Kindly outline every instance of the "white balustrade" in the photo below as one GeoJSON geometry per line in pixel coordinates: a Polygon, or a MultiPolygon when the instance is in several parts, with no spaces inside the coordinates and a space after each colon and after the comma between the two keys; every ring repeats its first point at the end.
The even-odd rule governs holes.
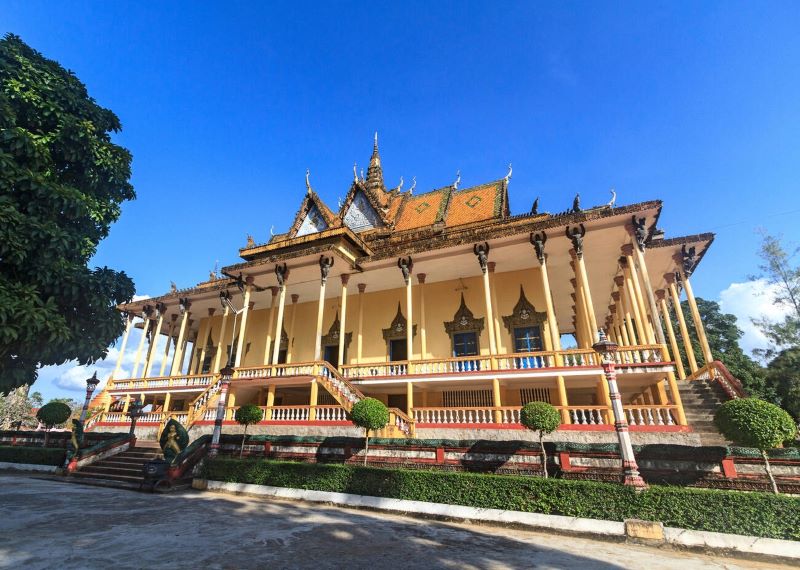
{"type": "Polygon", "coordinates": [[[676,424],[670,407],[660,406],[624,406],[624,411],[629,425],[640,426],[671,426],[676,424]]]}
{"type": "Polygon", "coordinates": [[[499,412],[501,424],[519,424],[521,407],[486,407],[464,408],[413,408],[413,415],[416,422],[431,424],[496,424],[495,414],[499,412]]]}
{"type": "Polygon", "coordinates": [[[601,425],[605,424],[603,413],[606,409],[602,407],[568,407],[572,424],[581,425],[601,425]]]}

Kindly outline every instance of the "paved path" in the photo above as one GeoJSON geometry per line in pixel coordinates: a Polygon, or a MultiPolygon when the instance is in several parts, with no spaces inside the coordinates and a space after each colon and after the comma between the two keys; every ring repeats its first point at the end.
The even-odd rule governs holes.
{"type": "Polygon", "coordinates": [[[782,568],[776,565],[718,558],[638,546],[551,535],[514,529],[440,522],[379,513],[292,502],[187,491],[179,494],[154,495],[13,475],[0,475],[0,568],[49,569],[164,568],[179,569],[304,568],[322,569],[335,568],[382,570],[388,568],[414,569],[419,568],[556,568],[601,569],[634,568],[661,569],[782,568]]]}

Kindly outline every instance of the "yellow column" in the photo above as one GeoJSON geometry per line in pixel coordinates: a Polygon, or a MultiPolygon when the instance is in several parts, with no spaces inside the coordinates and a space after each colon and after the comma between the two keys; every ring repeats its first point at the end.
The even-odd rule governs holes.
{"type": "Polygon", "coordinates": [[[286,289],[286,281],[289,271],[285,263],[283,266],[277,265],[275,270],[279,285],[278,311],[277,312],[276,325],[273,346],[272,365],[277,364],[279,360],[279,355],[283,323],[286,289]]]}
{"type": "Polygon", "coordinates": [[[674,310],[678,322],[682,340],[689,365],[690,373],[695,373],[698,369],[693,347],[691,341],[682,308],[678,291],[676,286],[674,273],[667,273],[664,277],[668,284],[674,310]]]}
{"type": "Polygon", "coordinates": [[[299,294],[291,294],[292,312],[289,329],[287,333],[288,339],[286,363],[291,363],[293,358],[294,336],[294,332],[296,320],[297,304],[299,300],[299,294]]]}
{"type": "Polygon", "coordinates": [[[115,367],[111,377],[112,379],[117,377],[120,371],[124,356],[129,335],[133,327],[134,315],[130,314],[126,314],[126,326],[115,367]]]}
{"type": "Polygon", "coordinates": [[[612,404],[608,385],[604,375],[600,375],[598,386],[599,393],[602,403],[607,408],[604,411],[604,423],[613,425],[614,419],[612,408],[612,404]]]}
{"type": "Polygon", "coordinates": [[[162,303],[157,303],[156,308],[157,316],[155,329],[151,337],[151,348],[144,368],[143,377],[147,377],[151,374],[153,365],[154,365],[157,353],[156,352],[157,343],[159,339],[164,318],[164,314],[166,311],[166,306],[162,303]]]}
{"type": "Polygon", "coordinates": [[[542,255],[539,259],[540,266],[539,271],[541,280],[541,284],[545,299],[548,329],[551,339],[552,350],[561,351],[560,333],[554,309],[551,291],[549,283],[549,278],[547,266],[547,255],[542,255]]]}
{"type": "Polygon", "coordinates": [[[131,399],[131,397],[130,393],[129,393],[125,395],[125,399],[123,404],[122,413],[123,414],[127,413],[131,399]]]}
{"type": "Polygon", "coordinates": [[[633,315],[638,344],[648,344],[651,342],[645,322],[646,316],[641,313],[634,286],[631,273],[630,266],[627,261],[619,260],[623,270],[625,290],[625,299],[628,305],[630,311],[633,315]]]}
{"type": "MultiPolygon", "coordinates": [[[[413,310],[412,287],[411,270],[412,272],[412,264],[409,263],[408,274],[404,274],[406,294],[406,298],[407,332],[406,338],[407,354],[407,360],[410,362],[413,358],[413,333],[414,329],[413,324],[413,310]]],[[[409,364],[409,373],[411,368],[409,364]]]]}
{"type": "Polygon", "coordinates": [[[503,346],[502,340],[501,329],[499,321],[499,313],[500,311],[497,299],[496,280],[495,270],[496,266],[495,262],[488,262],[488,266],[490,282],[491,296],[494,316],[493,323],[495,330],[495,339],[498,353],[510,352],[503,346]]]}
{"type": "Polygon", "coordinates": [[[176,314],[172,314],[170,320],[170,324],[167,337],[167,341],[161,361],[159,372],[159,376],[163,377],[165,374],[171,347],[173,344],[173,338],[178,315],[176,314]]]}
{"type": "Polygon", "coordinates": [[[647,302],[649,306],[650,313],[655,334],[655,340],[660,344],[666,344],[666,339],[663,330],[655,297],[645,259],[644,248],[644,244],[639,244],[636,242],[631,246],[635,260],[635,268],[638,268],[638,273],[641,278],[647,302]]]}
{"type": "Polygon", "coordinates": [[[575,287],[576,301],[576,317],[582,328],[582,332],[583,346],[580,348],[589,348],[592,344],[592,340],[594,336],[590,322],[589,313],[586,297],[581,283],[576,281],[575,287]]]}
{"type": "Polygon", "coordinates": [[[318,398],[318,384],[316,379],[312,379],[310,389],[310,400],[309,404],[311,407],[309,411],[309,420],[313,422],[316,418],[316,411],[315,407],[317,406],[318,398]]]}
{"type": "Polygon", "coordinates": [[[203,336],[200,354],[196,368],[195,374],[199,374],[203,373],[202,368],[206,358],[207,347],[212,328],[212,319],[216,309],[214,308],[208,308],[208,317],[203,336]]]}
{"type": "Polygon", "coordinates": [[[330,268],[333,264],[333,257],[328,258],[321,256],[319,261],[321,274],[316,328],[314,358],[314,362],[321,360],[321,341],[324,311],[324,305],[326,285],[328,273],[330,268]]]}
{"type": "Polygon", "coordinates": [[[586,311],[588,315],[588,322],[591,332],[591,336],[589,340],[591,346],[596,340],[598,330],[588,277],[582,253],[572,249],[571,253],[575,259],[578,279],[586,304],[586,311]]]}
{"type": "Polygon", "coordinates": [[[270,364],[270,350],[272,339],[272,332],[275,314],[275,309],[276,299],[278,292],[278,287],[272,286],[269,288],[271,292],[271,301],[266,330],[266,338],[264,351],[263,364],[266,365],[270,364]]]}
{"type": "Polygon", "coordinates": [[[701,318],[694,294],[688,276],[679,265],[679,269],[680,275],[693,317],[694,322],[700,344],[706,364],[710,364],[714,360],[701,318]]]}
{"type": "Polygon", "coordinates": [[[169,411],[170,401],[171,403],[171,393],[167,392],[165,396],[165,397],[163,405],[163,412],[165,413],[169,411]]]}
{"type": "Polygon", "coordinates": [[[243,307],[239,330],[234,367],[237,368],[241,366],[245,344],[248,316],[251,309],[252,309],[250,299],[253,286],[253,277],[249,275],[246,279],[246,283],[244,292],[243,307]]]}
{"type": "Polygon", "coordinates": [[[427,338],[425,312],[425,288],[424,286],[426,277],[426,273],[419,273],[417,276],[419,285],[418,288],[420,292],[420,315],[419,319],[420,323],[420,338],[421,346],[420,359],[424,361],[427,357],[427,338]]]}
{"type": "Polygon", "coordinates": [[[185,338],[186,340],[187,325],[190,314],[191,302],[186,299],[181,299],[179,302],[183,308],[183,314],[179,331],[179,334],[170,374],[172,376],[179,374],[182,363],[185,338]]]}
{"type": "Polygon", "coordinates": [[[340,276],[342,285],[341,302],[341,312],[339,334],[338,359],[339,367],[346,365],[345,358],[345,348],[346,326],[347,304],[347,289],[349,278],[349,274],[343,274],[340,276]]]}
{"type": "Polygon", "coordinates": [[[659,289],[656,293],[661,310],[664,325],[667,330],[667,334],[672,354],[672,358],[675,363],[678,373],[678,377],[683,380],[686,376],[685,371],[679,351],[679,349],[670,318],[665,296],[665,291],[659,289]]]}
{"type": "Polygon", "coordinates": [[[362,358],[362,351],[363,343],[362,339],[363,331],[363,317],[364,295],[366,284],[362,283],[358,284],[358,312],[357,337],[357,346],[356,363],[359,364],[362,358]]]}
{"type": "Polygon", "coordinates": [[[225,346],[226,329],[230,313],[230,308],[226,305],[223,310],[220,333],[213,365],[212,372],[216,373],[221,369],[225,346]]]}
{"type": "Polygon", "coordinates": [[[276,384],[269,384],[268,389],[266,402],[267,410],[265,419],[269,420],[272,419],[272,411],[271,409],[274,405],[276,389],[276,384]]]}
{"type": "Polygon", "coordinates": [[[410,416],[408,417],[413,417],[414,400],[413,391],[413,385],[411,382],[407,382],[407,406],[406,413],[410,416]]]}
{"type": "Polygon", "coordinates": [[[569,405],[565,383],[563,376],[560,375],[556,377],[557,386],[559,397],[559,405],[563,407],[560,411],[562,424],[570,424],[571,422],[569,412],[566,408],[569,405]]]}
{"type": "MultiPolygon", "coordinates": [[[[486,309],[486,320],[489,325],[487,328],[489,333],[490,355],[494,357],[497,353],[497,347],[495,335],[495,330],[493,325],[494,319],[491,297],[491,293],[488,269],[488,256],[490,248],[488,243],[474,245],[474,251],[477,256],[482,273],[483,279],[484,296],[486,309]]],[[[502,407],[502,401],[499,381],[496,377],[492,379],[493,401],[495,407],[502,407]]],[[[502,419],[502,411],[496,410],[494,414],[495,423],[501,423],[502,419]]],[[[496,368],[493,357],[491,367],[496,368]]]]}
{"type": "Polygon", "coordinates": [[[642,290],[639,281],[634,261],[632,255],[634,247],[630,244],[622,245],[622,252],[624,256],[630,277],[630,281],[633,287],[634,296],[646,335],[642,338],[646,338],[648,343],[655,344],[656,340],[652,325],[650,324],[642,290]]]}
{"type": "MultiPolygon", "coordinates": [[[[680,425],[687,425],[687,422],[684,411],[681,398],[674,373],[670,370],[667,374],[667,381],[670,387],[673,402],[676,407],[677,423],[680,425]]],[[[662,357],[667,360],[669,357],[666,346],[662,345],[662,357]]]]}
{"type": "Polygon", "coordinates": [[[131,376],[132,378],[136,378],[140,362],[141,362],[142,353],[149,329],[151,320],[149,316],[152,312],[152,307],[148,306],[145,306],[143,316],[142,314],[143,324],[142,335],[139,342],[135,356],[134,364],[131,376]]]}

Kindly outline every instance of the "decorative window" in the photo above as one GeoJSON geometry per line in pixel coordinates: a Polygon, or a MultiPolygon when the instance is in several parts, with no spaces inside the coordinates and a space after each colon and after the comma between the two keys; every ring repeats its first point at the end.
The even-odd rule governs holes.
{"type": "Polygon", "coordinates": [[[475,318],[473,314],[466,305],[464,297],[462,292],[460,305],[454,316],[453,320],[444,323],[445,330],[450,337],[453,356],[472,356],[480,354],[479,340],[480,334],[484,327],[484,318],[475,318]]]}
{"type": "Polygon", "coordinates": [[[513,332],[514,342],[514,348],[516,353],[539,351],[543,349],[540,328],[537,324],[537,326],[521,327],[515,328],[513,332]]]}
{"type": "Polygon", "coordinates": [[[511,315],[503,316],[504,325],[513,339],[516,352],[529,352],[542,350],[542,342],[541,335],[542,327],[546,320],[546,312],[537,312],[535,308],[527,299],[521,285],[519,299],[511,315]]]}
{"type": "Polygon", "coordinates": [[[446,391],[442,393],[442,403],[443,407],[489,407],[493,406],[493,396],[491,390],[462,390],[460,391],[446,391]]]}
{"type": "MultiPolygon", "coordinates": [[[[338,356],[338,350],[340,335],[339,329],[341,325],[339,316],[337,311],[335,318],[327,334],[321,336],[321,346],[323,347],[325,360],[335,367],[339,367],[338,356]]],[[[344,358],[346,362],[346,354],[352,338],[352,332],[346,332],[344,339],[344,358]]]]}
{"type": "Polygon", "coordinates": [[[520,389],[520,401],[523,406],[528,403],[533,402],[542,402],[551,403],[550,398],[550,392],[548,388],[538,387],[534,388],[524,388],[520,389]]]}
{"type": "MultiPolygon", "coordinates": [[[[391,361],[406,360],[408,356],[406,352],[407,325],[407,321],[402,313],[400,303],[398,302],[397,312],[389,327],[382,330],[383,337],[387,345],[387,352],[391,361]]],[[[412,326],[412,338],[416,335],[417,329],[416,325],[412,326]]]]}

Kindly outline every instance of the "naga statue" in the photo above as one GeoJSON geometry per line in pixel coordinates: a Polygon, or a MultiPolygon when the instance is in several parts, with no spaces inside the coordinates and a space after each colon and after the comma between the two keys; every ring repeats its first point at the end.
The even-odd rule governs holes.
{"type": "Polygon", "coordinates": [[[78,452],[84,440],[84,429],[83,422],[77,419],[73,419],[72,422],[73,426],[70,440],[67,446],[67,452],[66,456],[67,462],[78,454],[78,452]]]}
{"type": "Polygon", "coordinates": [[[180,453],[188,446],[189,440],[189,436],[187,430],[177,421],[172,417],[166,424],[159,441],[162,451],[164,459],[167,463],[172,464],[180,453]]]}

